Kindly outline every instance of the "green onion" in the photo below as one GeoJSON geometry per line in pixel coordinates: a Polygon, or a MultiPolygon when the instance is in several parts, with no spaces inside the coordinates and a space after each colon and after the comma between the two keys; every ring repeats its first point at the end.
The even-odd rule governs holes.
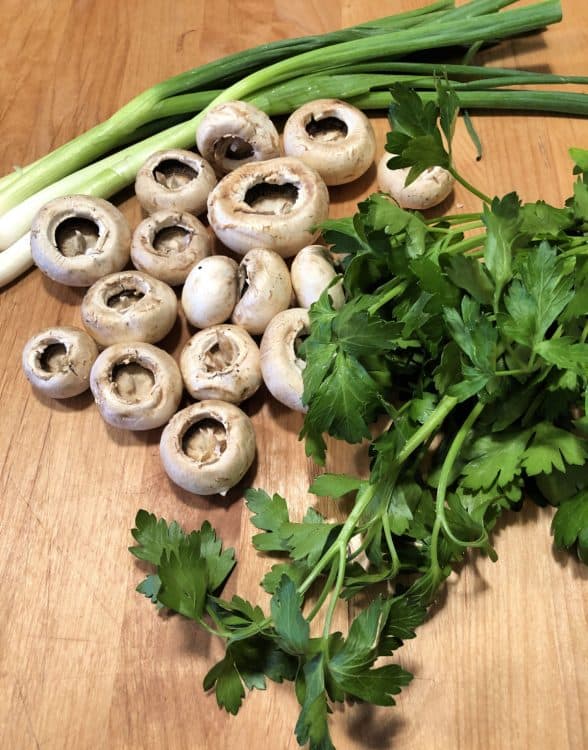
{"type": "Polygon", "coordinates": [[[358,63],[381,58],[393,58],[420,51],[473,43],[483,39],[493,40],[538,29],[561,19],[560,0],[552,0],[502,13],[495,12],[517,0],[475,0],[454,10],[447,2],[437,3],[420,11],[400,14],[330,34],[272,43],[226,57],[169,79],[151,88],[131,101],[109,119],[23,170],[19,179],[10,182],[0,193],[0,215],[41,189],[118,146],[121,140],[151,119],[154,107],[168,97],[214,83],[229,81],[235,76],[267,64],[228,87],[217,101],[238,98],[246,97],[261,87],[353,61],[358,63]]]}
{"type": "Polygon", "coordinates": [[[325,34],[294,39],[281,40],[227,56],[175,76],[154,86],[133,99],[106,121],[96,126],[20,171],[16,178],[12,175],[0,182],[0,215],[37,191],[120,146],[120,142],[140,127],[157,117],[156,110],[158,104],[175,95],[205,87],[223,87],[261,68],[312,50],[321,50],[327,46],[387,33],[398,32],[420,24],[430,16],[437,19],[453,6],[453,0],[442,0],[420,9],[378,19],[372,22],[325,34]]]}
{"type": "Polygon", "coordinates": [[[108,198],[133,181],[138,169],[150,154],[159,149],[193,147],[196,129],[209,106],[225,101],[245,98],[270,114],[286,114],[310,99],[329,97],[345,98],[363,109],[387,109],[391,98],[385,88],[397,80],[407,80],[421,90],[422,97],[434,96],[435,76],[444,75],[452,79],[463,106],[553,111],[588,115],[588,95],[526,90],[486,91],[490,88],[536,83],[560,84],[588,82],[588,78],[545,75],[506,69],[464,65],[400,61],[403,56],[482,44],[539,29],[561,19],[560,0],[551,0],[497,13],[502,8],[518,0],[476,0],[454,9],[452,0],[442,0],[424,8],[325,35],[272,43],[230,56],[172,78],[144,92],[103,123],[27,167],[0,180],[0,249],[11,248],[0,256],[0,287],[30,265],[30,251],[23,239],[35,214],[48,200],[65,194],[82,193],[108,198]],[[115,151],[91,165],[92,160],[115,151]]]}

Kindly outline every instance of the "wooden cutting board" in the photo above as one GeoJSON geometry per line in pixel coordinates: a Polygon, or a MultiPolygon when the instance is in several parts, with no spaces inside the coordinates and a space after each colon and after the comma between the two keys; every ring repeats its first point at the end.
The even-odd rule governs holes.
{"type": "MultiPolygon", "coordinates": [[[[221,501],[196,498],[171,485],[158,463],[158,431],[132,435],[105,426],[88,394],[58,404],[32,392],[19,367],[23,343],[42,326],[79,323],[81,291],[59,287],[34,271],[0,293],[0,557],[2,612],[0,623],[0,747],[19,749],[231,749],[262,744],[283,750],[297,747],[292,732],[298,710],[289,684],[249,695],[238,718],[227,717],[201,689],[202,677],[221,652],[220,645],[181,618],[159,614],[133,590],[144,570],[127,551],[135,513],[141,506],[193,529],[208,517],[240,560],[229,588],[263,603],[258,583],[271,562],[252,551],[252,530],[240,491],[221,501]]],[[[553,551],[549,532],[550,512],[532,507],[502,520],[496,533],[497,565],[476,556],[449,580],[445,594],[417,638],[401,650],[399,660],[417,676],[392,710],[361,706],[337,708],[331,721],[338,750],[366,748],[513,750],[577,750],[588,745],[588,703],[587,572],[574,559],[553,551]]],[[[2,0],[3,40],[0,50],[0,171],[27,163],[103,119],[147,86],[202,62],[270,39],[322,32],[423,4],[420,0],[306,1],[202,0],[37,0],[33,3],[2,0]]],[[[480,163],[460,126],[455,144],[458,167],[469,180],[495,195],[516,189],[523,199],[561,203],[572,189],[568,146],[588,146],[588,121],[561,117],[484,114],[474,118],[486,152],[480,163]]],[[[311,502],[305,491],[315,471],[297,438],[302,419],[277,405],[263,391],[247,403],[258,437],[258,457],[247,483],[285,494],[296,516],[311,502]]],[[[576,74],[587,74],[588,25],[584,0],[564,0],[565,21],[542,35],[500,45],[484,55],[486,62],[576,74]]],[[[332,216],[347,215],[375,186],[373,169],[355,184],[332,190],[332,216]]],[[[346,471],[366,464],[361,449],[333,446],[327,468],[346,471]]],[[[190,334],[182,320],[163,344],[176,355],[190,334]]],[[[141,215],[130,191],[119,198],[124,212],[134,225],[141,215]]],[[[457,188],[451,209],[476,210],[476,201],[457,188]]],[[[386,122],[375,120],[380,151],[385,140],[386,122]]],[[[338,627],[344,629],[351,614],[344,607],[338,611],[338,627]]],[[[333,515],[332,507],[322,502],[321,511],[333,515]]]]}

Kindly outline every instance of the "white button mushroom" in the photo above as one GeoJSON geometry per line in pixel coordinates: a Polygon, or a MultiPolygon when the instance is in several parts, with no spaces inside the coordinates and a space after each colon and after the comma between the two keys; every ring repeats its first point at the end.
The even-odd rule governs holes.
{"type": "Polygon", "coordinates": [[[397,202],[399,206],[406,209],[423,210],[436,206],[448,197],[454,185],[454,178],[447,170],[439,166],[430,167],[423,172],[411,183],[407,187],[405,184],[410,168],[392,170],[387,167],[387,163],[394,155],[386,152],[382,157],[378,165],[377,178],[378,185],[380,190],[389,194],[397,202]]]}
{"type": "Polygon", "coordinates": [[[207,328],[194,335],[186,344],[180,355],[180,368],[186,388],[195,399],[219,399],[233,403],[240,403],[254,394],[260,386],[262,381],[260,363],[260,354],[257,344],[245,330],[237,326],[228,324],[207,328]]]}
{"type": "Polygon", "coordinates": [[[163,431],[160,443],[160,453],[164,469],[173,482],[189,492],[201,495],[224,494],[241,480],[252,464],[255,454],[255,436],[251,420],[239,407],[219,400],[205,400],[181,410],[170,421],[163,431]]]}
{"type": "Polygon", "coordinates": [[[295,411],[306,412],[307,408],[302,402],[302,396],[304,388],[302,374],[305,363],[297,354],[296,348],[298,338],[308,334],[310,325],[308,310],[300,308],[293,308],[282,312],[275,316],[266,329],[260,345],[261,367],[264,383],[270,392],[277,400],[295,411]]]}
{"type": "Polygon", "coordinates": [[[211,255],[212,245],[211,240],[204,225],[190,213],[162,210],[152,214],[138,225],[133,235],[131,247],[131,259],[136,268],[173,286],[184,283],[193,266],[205,257],[211,255]]]}
{"type": "Polygon", "coordinates": [[[41,330],[27,341],[23,350],[22,363],[24,373],[31,384],[46,395],[58,399],[73,397],[82,393],[88,389],[90,384],[90,370],[99,353],[95,342],[87,333],[74,327],[66,326],[57,326],[41,330]]]}
{"type": "Polygon", "coordinates": [[[203,213],[206,207],[207,196],[217,183],[217,178],[210,164],[200,156],[189,151],[180,149],[169,149],[152,154],[137,173],[135,184],[135,192],[142,207],[149,213],[164,209],[192,213],[196,215],[203,213]]]}
{"type": "MultiPolygon", "coordinates": [[[[337,275],[333,265],[332,257],[328,250],[320,245],[311,245],[302,249],[295,257],[291,266],[291,280],[299,306],[307,309],[316,301],[337,275]]],[[[329,290],[329,295],[335,309],[339,309],[344,304],[344,294],[341,282],[337,282],[329,290]]]]}
{"type": "Polygon", "coordinates": [[[175,360],[166,352],[150,344],[135,342],[118,344],[107,348],[98,356],[91,370],[90,384],[93,396],[103,419],[112,426],[130,430],[146,430],[159,427],[169,421],[179,405],[183,388],[182,378],[175,360]]]}
{"type": "Polygon", "coordinates": [[[279,312],[288,308],[292,297],[292,286],[288,269],[282,257],[273,251],[261,248],[257,248],[248,252],[243,258],[239,266],[239,285],[241,296],[234,309],[231,322],[241,326],[254,335],[262,334],[270,320],[279,312]]]}
{"type": "Polygon", "coordinates": [[[229,319],[238,300],[239,288],[238,265],[231,257],[218,255],[204,258],[190,271],[182,290],[181,303],[188,321],[197,328],[204,328],[222,323],[229,319]]]}
{"type": "Polygon", "coordinates": [[[154,343],[165,337],[172,328],[177,317],[177,301],[175,293],[167,284],[140,271],[124,271],[107,276],[95,283],[86,293],[81,304],[81,317],[85,328],[96,341],[104,347],[117,343],[139,341],[154,343]]]}
{"type": "Polygon", "coordinates": [[[219,104],[207,111],[196,132],[196,141],[199,152],[222,174],[229,172],[241,165],[253,161],[263,161],[280,156],[279,135],[270,118],[262,111],[252,105],[242,101],[232,101],[219,104]]]}
{"type": "Polygon", "coordinates": [[[275,251],[284,258],[295,255],[300,249],[314,240],[318,233],[317,226],[328,217],[329,197],[328,190],[317,171],[295,158],[283,157],[262,162],[246,164],[238,168],[223,178],[208,197],[208,219],[215,233],[226,246],[241,255],[256,247],[264,247],[275,251]]]}
{"type": "Polygon", "coordinates": [[[283,133],[284,149],[286,155],[300,158],[319,172],[327,185],[341,185],[355,180],[367,171],[372,164],[376,151],[376,142],[374,130],[369,120],[362,111],[347,103],[336,99],[322,99],[309,102],[293,112],[285,124],[283,133]]]}
{"type": "Polygon", "coordinates": [[[43,273],[52,279],[68,286],[87,287],[103,276],[122,269],[128,261],[130,252],[131,231],[123,214],[113,205],[102,199],[83,195],[73,195],[57,198],[44,205],[33,220],[31,228],[31,252],[34,261],[43,273]]]}

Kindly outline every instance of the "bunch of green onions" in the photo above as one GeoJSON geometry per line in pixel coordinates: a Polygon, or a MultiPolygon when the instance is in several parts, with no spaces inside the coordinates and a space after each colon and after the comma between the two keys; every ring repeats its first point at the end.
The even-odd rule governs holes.
{"type": "Polygon", "coordinates": [[[517,70],[445,63],[442,52],[449,56],[458,46],[474,52],[483,44],[534,31],[561,20],[560,0],[545,0],[536,4],[498,12],[519,0],[474,0],[456,9],[453,0],[439,0],[431,5],[327,34],[274,42],[234,54],[173,77],[138,95],[113,116],[40,159],[0,179],[0,287],[12,281],[32,265],[29,229],[34,216],[47,201],[68,194],[85,194],[109,198],[132,182],[142,163],[157,149],[193,147],[197,128],[208,108],[225,101],[245,99],[271,115],[286,114],[310,100],[326,97],[342,98],[365,110],[387,109],[391,101],[388,86],[397,81],[409,82],[424,97],[435,97],[435,78],[440,75],[451,81],[463,107],[544,111],[588,116],[588,94],[511,88],[518,85],[588,83],[588,78],[538,74],[517,70]],[[419,53],[440,55],[439,62],[418,62],[419,53]]]}

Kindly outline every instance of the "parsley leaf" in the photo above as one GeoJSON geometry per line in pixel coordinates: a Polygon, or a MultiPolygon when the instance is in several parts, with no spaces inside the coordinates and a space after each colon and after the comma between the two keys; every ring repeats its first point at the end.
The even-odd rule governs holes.
{"type": "Polygon", "coordinates": [[[552,521],[552,530],[556,546],[560,548],[569,548],[577,543],[579,558],[588,565],[588,491],[584,490],[574,497],[566,500],[560,505],[552,521]]]}
{"type": "Polygon", "coordinates": [[[151,563],[155,565],[159,564],[163,551],[177,550],[185,535],[180,526],[174,520],[169,526],[164,519],[157,519],[155,515],[149,513],[145,510],[138,510],[135,520],[135,527],[131,532],[138,545],[128,549],[137,558],[151,563]]]}
{"type": "Polygon", "coordinates": [[[296,737],[300,746],[310,742],[310,750],[335,750],[331,740],[328,728],[327,718],[329,711],[325,689],[324,668],[324,655],[321,652],[305,663],[303,670],[304,679],[301,704],[302,708],[295,729],[296,737]]]}
{"type": "Polygon", "coordinates": [[[305,654],[310,635],[309,622],[303,617],[301,609],[302,598],[297,592],[295,583],[288,576],[283,576],[271,600],[271,612],[276,632],[279,637],[279,643],[286,652],[293,654],[305,654]]]}
{"type": "Polygon", "coordinates": [[[305,560],[308,565],[314,565],[323,551],[332,533],[337,530],[337,525],[326,523],[324,517],[313,509],[309,508],[302,523],[290,522],[286,501],[276,493],[272,498],[262,490],[247,490],[245,494],[248,508],[254,513],[251,520],[256,527],[264,529],[264,533],[253,536],[253,543],[257,550],[268,552],[287,552],[295,562],[305,560]]]}
{"type": "Polygon", "coordinates": [[[484,206],[482,217],[487,229],[484,258],[486,266],[494,282],[495,287],[494,300],[496,306],[504,287],[511,277],[513,246],[520,229],[520,201],[516,193],[510,193],[501,199],[495,198],[492,202],[491,207],[484,206]]]}
{"type": "Polygon", "coordinates": [[[200,554],[198,546],[183,543],[176,551],[164,551],[158,567],[158,574],[161,584],[158,593],[158,600],[165,606],[191,619],[198,620],[202,617],[207,590],[209,582],[206,561],[200,554]]]}
{"type": "Polygon", "coordinates": [[[141,509],[137,514],[132,534],[139,544],[129,550],[137,557],[158,566],[158,575],[146,577],[137,590],[159,605],[164,605],[196,619],[200,617],[203,599],[200,583],[204,582],[204,593],[214,591],[221,587],[235,565],[234,552],[232,548],[222,551],[222,545],[209,522],[205,520],[200,530],[187,535],[175,521],[170,524],[141,509]],[[184,594],[194,600],[190,615],[183,611],[190,608],[181,592],[172,588],[181,578],[184,594]],[[191,575],[200,577],[198,583],[192,583],[188,580],[191,575]]]}
{"type": "Polygon", "coordinates": [[[340,498],[351,492],[358,490],[362,483],[359,478],[343,474],[334,474],[324,473],[315,478],[309,488],[309,492],[319,496],[330,496],[334,498],[340,498]]]}
{"type": "Polygon", "coordinates": [[[532,441],[526,449],[523,464],[527,474],[531,476],[543,473],[550,473],[553,468],[564,472],[566,464],[581,465],[587,460],[588,452],[584,442],[571,433],[548,423],[542,422],[534,428],[532,441]]]}

